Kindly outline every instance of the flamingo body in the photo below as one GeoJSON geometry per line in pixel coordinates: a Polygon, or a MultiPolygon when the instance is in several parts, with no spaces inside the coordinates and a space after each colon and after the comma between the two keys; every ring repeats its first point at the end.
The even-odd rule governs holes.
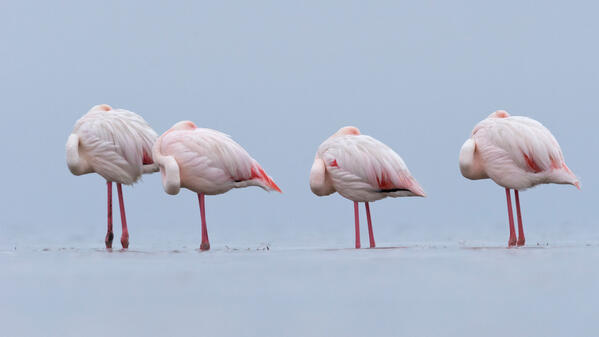
{"type": "Polygon", "coordinates": [[[66,145],[66,154],[67,164],[71,172],[76,175],[91,173],[97,173],[109,181],[129,185],[137,182],[143,173],[150,173],[158,170],[158,166],[154,164],[151,159],[152,147],[157,135],[145,120],[140,116],[132,112],[121,109],[112,109],[109,105],[96,105],[85,115],[77,121],[66,145]]]}
{"type": "Polygon", "coordinates": [[[401,157],[385,144],[369,136],[359,134],[356,128],[344,128],[321,144],[317,152],[310,176],[310,185],[313,192],[317,195],[322,196],[337,192],[344,197],[353,201],[362,202],[370,202],[389,197],[424,196],[425,193],[413,177],[401,157]]]}
{"type": "Polygon", "coordinates": [[[237,143],[227,135],[218,131],[204,128],[197,128],[192,122],[181,122],[160,136],[153,149],[153,156],[162,169],[163,185],[166,192],[170,194],[177,194],[180,187],[184,187],[197,193],[208,195],[222,194],[233,188],[240,188],[250,186],[257,186],[269,191],[281,191],[278,187],[255,160],[237,143]]]}
{"type": "Polygon", "coordinates": [[[426,196],[424,191],[413,177],[401,157],[385,144],[367,135],[361,135],[358,129],[354,127],[343,127],[319,146],[310,173],[310,186],[313,193],[319,196],[325,196],[337,192],[344,197],[354,202],[354,208],[356,239],[356,248],[360,248],[358,202],[365,202],[369,231],[370,247],[374,249],[375,245],[371,220],[369,203],[378,200],[388,197],[426,196]]]}
{"type": "Polygon", "coordinates": [[[506,111],[497,111],[476,125],[469,140],[462,147],[459,161],[462,174],[467,178],[475,180],[489,178],[502,187],[520,190],[524,190],[539,184],[550,183],[579,185],[579,181],[566,164],[560,146],[555,138],[547,128],[537,121],[527,117],[511,116],[506,111]]]}

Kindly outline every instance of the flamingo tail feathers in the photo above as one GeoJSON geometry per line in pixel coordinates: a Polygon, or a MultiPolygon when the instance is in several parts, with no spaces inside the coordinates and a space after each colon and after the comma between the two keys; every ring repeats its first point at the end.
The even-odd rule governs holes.
{"type": "Polygon", "coordinates": [[[258,181],[260,187],[262,187],[268,191],[276,191],[282,193],[281,189],[278,187],[271,177],[266,174],[266,173],[260,166],[256,165],[257,166],[252,167],[251,175],[251,179],[258,181]]]}

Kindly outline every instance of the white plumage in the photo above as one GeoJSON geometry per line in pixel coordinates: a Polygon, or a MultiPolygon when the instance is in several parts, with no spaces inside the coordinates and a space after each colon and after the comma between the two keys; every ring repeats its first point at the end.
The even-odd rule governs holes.
{"type": "Polygon", "coordinates": [[[227,135],[215,130],[203,128],[198,128],[191,122],[186,121],[178,123],[160,137],[155,144],[153,150],[154,158],[162,170],[163,186],[166,192],[170,194],[177,194],[181,186],[196,192],[208,195],[214,195],[224,193],[233,188],[238,188],[250,186],[257,186],[269,191],[280,191],[273,181],[263,170],[256,160],[249,155],[246,150],[227,135]]]}
{"type": "Polygon", "coordinates": [[[467,177],[477,171],[482,175],[478,178],[489,177],[499,185],[508,188],[523,190],[542,183],[550,183],[578,185],[578,178],[567,168],[560,146],[555,138],[547,128],[537,121],[527,117],[511,116],[503,111],[498,111],[476,125],[472,133],[471,141],[475,144],[463,146],[460,161],[463,173],[467,177]],[[475,165],[479,167],[475,170],[471,168],[475,165]]]}
{"type": "Polygon", "coordinates": [[[77,121],[66,145],[66,153],[67,165],[73,174],[78,175],[95,172],[110,181],[129,185],[135,183],[143,173],[157,172],[158,168],[151,160],[152,147],[157,135],[154,131],[142,117],[132,112],[121,109],[113,109],[107,105],[96,105],[89,112],[77,121]]]}
{"type": "Polygon", "coordinates": [[[342,128],[340,131],[322,143],[318,149],[311,173],[310,184],[314,193],[318,195],[327,195],[336,191],[347,199],[360,202],[375,201],[387,197],[425,196],[424,192],[413,177],[401,157],[385,144],[369,136],[355,133],[352,128],[342,128]]]}

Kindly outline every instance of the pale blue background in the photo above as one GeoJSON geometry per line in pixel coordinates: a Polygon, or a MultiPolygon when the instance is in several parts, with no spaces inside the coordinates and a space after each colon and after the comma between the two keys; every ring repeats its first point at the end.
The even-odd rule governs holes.
{"type": "MultiPolygon", "coordinates": [[[[397,150],[430,197],[423,199],[387,199],[373,205],[375,232],[380,242],[477,239],[507,240],[505,193],[491,182],[470,182],[461,177],[457,164],[458,150],[477,122],[499,108],[538,119],[550,128],[560,142],[570,167],[582,179],[582,192],[568,186],[542,186],[521,195],[529,240],[598,239],[595,192],[599,182],[596,177],[598,58],[596,13],[599,8],[583,2],[545,5],[522,2],[483,5],[478,2],[380,2],[368,4],[354,1],[296,4],[277,2],[172,3],[168,5],[116,1],[91,3],[13,2],[0,4],[0,31],[3,47],[0,59],[3,121],[1,134],[4,150],[1,228],[16,232],[10,241],[26,242],[34,237],[68,244],[77,235],[100,243],[105,229],[105,185],[99,176],[73,177],[65,166],[64,144],[76,120],[95,104],[104,103],[141,113],[160,134],[183,118],[230,134],[256,158],[283,189],[284,195],[268,194],[254,187],[207,199],[209,229],[215,244],[231,242],[283,242],[287,245],[326,245],[331,242],[352,243],[352,204],[338,196],[317,199],[309,190],[308,175],[317,146],[341,126],[352,124],[397,150]]],[[[160,237],[140,238],[155,229],[155,234],[175,240],[192,233],[194,242],[199,238],[199,213],[195,197],[187,191],[174,198],[163,193],[158,174],[125,191],[133,245],[155,243],[160,237]]]]}
{"type": "MultiPolygon", "coordinates": [[[[597,225],[597,107],[599,68],[597,4],[591,1],[547,2],[509,1],[496,2],[468,1],[314,1],[297,3],[278,1],[173,2],[161,5],[144,1],[51,2],[5,1],[0,4],[0,65],[2,166],[3,191],[0,195],[0,248],[18,252],[23,249],[102,248],[106,222],[106,186],[99,176],[73,177],[65,166],[64,145],[75,121],[93,105],[103,103],[141,113],[159,134],[183,118],[230,134],[256,158],[284,191],[282,195],[251,188],[207,198],[208,228],[216,254],[226,246],[239,248],[271,246],[275,250],[353,246],[353,204],[337,195],[319,199],[309,191],[308,175],[317,146],[341,126],[352,124],[389,145],[401,155],[428,195],[427,199],[387,199],[372,205],[376,240],[381,246],[446,244],[505,246],[508,234],[504,191],[490,181],[473,182],[463,179],[457,165],[458,151],[476,123],[498,108],[544,122],[560,142],[570,168],[581,178],[582,192],[571,186],[541,186],[521,194],[528,245],[594,246],[599,240],[597,225]]],[[[407,253],[413,259],[403,266],[400,253],[382,257],[338,254],[325,257],[328,272],[315,266],[321,255],[293,259],[279,252],[275,263],[249,257],[264,278],[294,284],[309,276],[306,286],[264,293],[242,281],[246,308],[251,313],[253,301],[300,298],[306,323],[329,316],[313,308],[336,312],[351,304],[341,301],[371,289],[377,294],[356,300],[390,309],[385,299],[399,289],[413,291],[410,297],[393,297],[391,310],[344,316],[349,320],[365,319],[381,335],[395,335],[397,322],[410,335],[464,335],[461,312],[484,326],[496,328],[482,335],[505,335],[511,326],[490,324],[503,320],[513,322],[522,331],[535,332],[527,320],[509,314],[504,277],[528,275],[532,268],[545,268],[523,282],[519,299],[536,307],[556,309],[539,314],[532,326],[551,321],[542,334],[569,331],[570,325],[554,319],[581,307],[564,289],[577,289],[576,299],[584,301],[585,312],[574,315],[579,336],[598,329],[586,329],[584,317],[596,317],[596,279],[596,247],[592,254],[560,252],[517,261],[521,274],[512,270],[511,256],[444,254],[421,262],[418,251],[407,253]],[[347,275],[354,277],[348,286],[329,291],[314,288],[322,279],[345,284],[347,275]],[[433,323],[424,318],[429,309],[435,318],[454,311],[456,319],[433,323]],[[431,307],[415,303],[432,288],[444,295],[431,297],[431,307]],[[327,303],[306,301],[302,292],[314,292],[327,303]],[[279,268],[291,263],[304,265],[290,274],[279,268]],[[498,305],[490,316],[479,309],[490,303],[498,305]],[[494,271],[488,274],[476,269],[480,262],[494,271]],[[425,289],[416,288],[425,280],[438,280],[425,289]],[[480,306],[462,302],[463,298],[478,298],[480,306]],[[461,285],[473,290],[465,295],[454,290],[461,285]],[[358,268],[349,273],[343,270],[346,265],[358,268]],[[372,258],[379,268],[368,267],[372,258]],[[458,278],[451,272],[466,272],[458,278]],[[553,294],[555,302],[544,302],[553,294]],[[364,280],[355,277],[368,273],[364,280]]],[[[218,268],[195,269],[188,264],[200,239],[200,220],[196,196],[186,190],[174,198],[163,193],[158,174],[125,191],[132,248],[145,251],[190,249],[183,260],[167,256],[158,259],[175,274],[191,281],[167,289],[193,290],[205,280],[197,270],[211,270],[213,284],[238,279],[226,273],[247,261],[225,254],[218,268]]],[[[70,266],[66,257],[33,253],[8,261],[16,276],[2,280],[6,290],[24,283],[36,290],[35,279],[50,285],[38,295],[81,293],[81,280],[88,291],[104,286],[97,276],[135,270],[133,278],[148,282],[138,260],[129,256],[122,267],[101,267],[119,258],[91,257],[77,256],[65,279],[54,269],[41,275],[32,272],[43,266],[70,266]]],[[[149,310],[147,289],[128,279],[124,289],[142,291],[132,298],[114,281],[111,292],[149,310]]],[[[80,314],[78,301],[67,303],[67,309],[86,317],[82,327],[103,323],[100,316],[80,314]]],[[[25,325],[31,311],[25,306],[4,317],[25,325]]],[[[158,314],[139,314],[132,316],[130,330],[158,314]]],[[[345,318],[320,320],[319,326],[342,324],[345,318]]],[[[39,313],[36,319],[60,323],[61,310],[56,318],[39,313]]],[[[338,334],[366,334],[371,330],[339,329],[338,334]]],[[[152,301],[180,306],[175,296],[152,301]]],[[[116,299],[97,308],[106,311],[120,301],[116,299]]],[[[115,207],[116,243],[121,232],[115,207]]],[[[184,331],[194,316],[177,326],[184,331]]],[[[164,289],[161,278],[150,289],[164,289]]],[[[177,322],[175,309],[166,316],[177,322]]],[[[363,225],[363,244],[367,245],[367,233],[363,225]]],[[[151,256],[140,263],[153,265],[151,256]]],[[[206,308],[215,320],[222,317],[206,308]]],[[[282,335],[275,327],[270,335],[282,335]]]]}

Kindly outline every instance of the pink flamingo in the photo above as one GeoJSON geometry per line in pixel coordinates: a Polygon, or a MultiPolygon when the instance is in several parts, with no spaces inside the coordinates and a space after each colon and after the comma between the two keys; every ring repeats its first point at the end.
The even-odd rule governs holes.
{"type": "Polygon", "coordinates": [[[355,233],[355,248],[360,248],[359,217],[359,202],[365,202],[370,244],[371,249],[376,247],[372,226],[369,203],[378,200],[388,197],[426,196],[424,191],[412,176],[402,158],[385,144],[367,135],[361,135],[357,128],[349,126],[342,128],[322,143],[318,149],[310,174],[310,185],[312,192],[318,196],[325,196],[337,192],[347,199],[354,201],[355,233]]]}
{"type": "Polygon", "coordinates": [[[505,188],[507,202],[510,233],[508,246],[523,246],[525,242],[520,205],[519,191],[541,184],[553,183],[560,184],[571,184],[580,189],[579,181],[566,164],[560,147],[557,141],[548,129],[537,121],[526,117],[516,116],[510,116],[506,111],[496,111],[486,119],[478,123],[472,132],[472,136],[462,146],[459,158],[460,169],[464,177],[473,180],[490,178],[499,185],[505,188]],[[510,189],[514,189],[518,224],[518,239],[515,232],[510,189]]]}
{"type": "Polygon", "coordinates": [[[176,124],[157,139],[153,149],[153,158],[159,166],[162,176],[163,187],[166,193],[173,195],[178,194],[180,188],[184,187],[198,194],[202,226],[202,238],[200,249],[205,251],[210,248],[205,215],[205,195],[215,195],[224,193],[233,188],[239,188],[251,186],[258,186],[267,191],[282,191],[255,160],[237,143],[228,136],[220,132],[204,128],[198,128],[193,122],[183,121],[176,124]]]}
{"type": "Polygon", "coordinates": [[[130,185],[138,181],[142,174],[158,171],[158,166],[154,164],[151,155],[152,147],[157,135],[154,131],[142,117],[132,112],[121,109],[113,109],[107,104],[93,106],[90,111],[77,121],[71,134],[66,144],[66,158],[68,167],[74,175],[81,175],[95,172],[102,176],[107,182],[108,204],[108,225],[105,241],[106,248],[111,248],[113,239],[112,208],[112,182],[117,182],[117,187],[121,217],[122,229],[121,243],[123,248],[128,248],[129,242],[129,235],[127,225],[121,184],[130,185]]]}

